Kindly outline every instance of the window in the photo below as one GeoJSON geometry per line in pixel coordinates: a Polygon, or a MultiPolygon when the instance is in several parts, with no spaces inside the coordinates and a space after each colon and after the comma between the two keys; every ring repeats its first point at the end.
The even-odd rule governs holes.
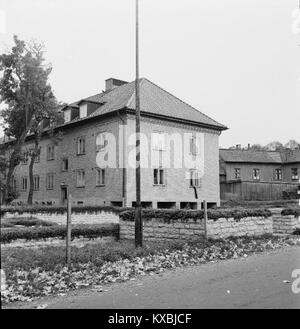
{"type": "Polygon", "coordinates": [[[80,105],[80,109],[79,110],[80,118],[83,118],[87,116],[87,104],[82,104],[84,105],[80,105]]]}
{"type": "Polygon", "coordinates": [[[160,168],[156,168],[155,170],[154,168],[153,175],[154,181],[154,185],[163,185],[165,184],[164,180],[165,181],[164,169],[160,168]]]}
{"type": "Polygon", "coordinates": [[[84,170],[80,170],[82,169],[78,170],[77,171],[77,181],[76,186],[79,187],[85,187],[85,174],[84,170]]]}
{"type": "Polygon", "coordinates": [[[54,160],[54,145],[48,145],[47,148],[47,161],[54,160]]]}
{"type": "Polygon", "coordinates": [[[107,136],[105,132],[101,133],[100,132],[97,136],[96,141],[96,150],[97,152],[103,150],[106,146],[108,143],[107,136]]]}
{"type": "Polygon", "coordinates": [[[77,155],[81,155],[85,154],[85,139],[84,137],[80,137],[78,138],[77,139],[77,155]]]}
{"type": "Polygon", "coordinates": [[[279,181],[282,180],[282,170],[280,169],[275,169],[275,180],[279,181]]]}
{"type": "Polygon", "coordinates": [[[23,151],[21,161],[22,164],[27,165],[28,161],[28,152],[27,151],[23,151]]]}
{"type": "Polygon", "coordinates": [[[66,159],[62,159],[62,171],[68,171],[69,167],[68,169],[68,158],[64,158],[66,159]]]}
{"type": "Polygon", "coordinates": [[[40,177],[37,175],[36,174],[33,178],[34,182],[34,191],[39,191],[40,187],[40,177]]]}
{"type": "Polygon", "coordinates": [[[190,173],[190,187],[200,187],[201,180],[200,178],[200,174],[199,172],[195,170],[191,170],[190,173]]]}
{"type": "Polygon", "coordinates": [[[189,149],[189,153],[193,155],[195,155],[199,154],[199,143],[196,138],[196,136],[192,136],[190,139],[189,149]]]}
{"type": "Polygon", "coordinates": [[[253,180],[260,180],[260,169],[253,169],[253,180]]]}
{"type": "Polygon", "coordinates": [[[96,186],[104,186],[105,184],[105,169],[97,168],[96,171],[96,186]]]}
{"type": "Polygon", "coordinates": [[[299,179],[298,172],[298,168],[293,168],[291,169],[292,173],[292,180],[298,180],[299,179]]]}
{"type": "Polygon", "coordinates": [[[54,184],[54,175],[52,174],[47,174],[46,181],[46,189],[49,190],[53,190],[54,184]]]}
{"type": "Polygon", "coordinates": [[[234,169],[235,173],[235,179],[240,179],[241,177],[241,169],[240,168],[236,168],[234,169]]]}
{"type": "Polygon", "coordinates": [[[152,140],[153,150],[161,151],[165,150],[165,134],[163,133],[156,132],[152,134],[152,140]]]}
{"type": "Polygon", "coordinates": [[[17,190],[17,180],[13,175],[12,180],[12,188],[15,193],[17,190]]]}
{"type": "MultiPolygon", "coordinates": [[[[41,162],[40,161],[40,149],[38,149],[37,153],[36,153],[34,162],[37,163],[41,162]]],[[[30,153],[33,154],[35,151],[35,149],[30,149],[30,153]]]]}
{"type": "Polygon", "coordinates": [[[71,120],[71,109],[67,109],[69,110],[65,110],[64,113],[64,121],[66,122],[70,122],[71,120]]]}
{"type": "Polygon", "coordinates": [[[23,177],[22,180],[22,190],[25,191],[27,190],[28,181],[27,177],[23,177]]]}

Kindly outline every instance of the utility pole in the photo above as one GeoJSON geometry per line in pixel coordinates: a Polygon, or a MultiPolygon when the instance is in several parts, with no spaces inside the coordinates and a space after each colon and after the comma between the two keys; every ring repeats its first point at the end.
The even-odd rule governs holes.
{"type": "Polygon", "coordinates": [[[141,179],[140,156],[140,96],[139,73],[139,0],[136,0],[136,69],[135,92],[136,114],[136,196],[135,219],[135,247],[142,247],[143,241],[143,230],[141,210],[141,179]]]}

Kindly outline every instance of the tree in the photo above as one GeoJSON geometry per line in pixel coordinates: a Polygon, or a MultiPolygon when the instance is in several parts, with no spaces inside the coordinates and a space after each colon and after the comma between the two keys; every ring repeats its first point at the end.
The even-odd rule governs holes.
{"type": "Polygon", "coordinates": [[[283,146],[286,148],[288,148],[293,150],[298,149],[300,149],[300,143],[299,143],[295,140],[291,140],[283,146]]]}
{"type": "Polygon", "coordinates": [[[266,148],[271,151],[279,151],[284,149],[284,147],[282,143],[278,141],[273,141],[266,145],[266,148]]]}
{"type": "MultiPolygon", "coordinates": [[[[28,134],[33,133],[35,137],[35,144],[34,151],[30,154],[33,159],[33,163],[38,151],[38,137],[40,134],[40,126],[42,121],[46,118],[51,117],[50,113],[54,113],[57,103],[48,80],[50,74],[52,69],[50,65],[46,65],[43,55],[43,46],[34,42],[27,44],[23,41],[19,40],[17,36],[14,36],[14,45],[9,53],[0,55],[0,71],[2,74],[0,81],[0,91],[1,103],[6,104],[6,108],[0,113],[3,119],[6,135],[13,140],[12,145],[12,151],[9,156],[4,199],[6,203],[10,202],[13,196],[12,181],[12,177],[15,169],[19,164],[22,159],[22,147],[28,134]]],[[[32,175],[33,164],[30,169],[30,175],[32,175]]],[[[33,186],[33,180],[32,176],[30,180],[33,186]]]]}
{"type": "Polygon", "coordinates": [[[265,151],[266,149],[266,147],[259,144],[254,144],[250,146],[250,150],[259,151],[265,151]]]}

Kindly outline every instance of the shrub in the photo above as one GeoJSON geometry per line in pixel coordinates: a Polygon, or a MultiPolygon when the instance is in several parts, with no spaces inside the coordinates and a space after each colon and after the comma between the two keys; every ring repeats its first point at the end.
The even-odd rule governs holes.
{"type": "Polygon", "coordinates": [[[16,218],[12,217],[14,218],[10,218],[4,219],[1,223],[1,227],[3,228],[12,227],[16,225],[20,225],[28,227],[39,226],[55,226],[58,224],[48,221],[42,220],[32,217],[26,217],[16,218]]]}
{"type": "MultiPolygon", "coordinates": [[[[204,210],[179,210],[173,209],[171,210],[150,209],[146,209],[142,210],[143,220],[149,220],[154,219],[161,220],[165,222],[176,221],[181,221],[185,222],[189,219],[194,219],[194,221],[200,220],[204,218],[204,210]]],[[[271,212],[266,209],[240,209],[224,209],[208,210],[208,218],[211,219],[216,220],[220,218],[233,218],[237,220],[246,217],[271,217],[271,212]]],[[[133,210],[127,210],[120,213],[120,219],[126,221],[134,221],[135,213],[133,210]]]]}
{"type": "MultiPolygon", "coordinates": [[[[56,213],[61,214],[67,212],[67,207],[63,206],[22,206],[13,207],[9,206],[10,207],[3,207],[0,211],[0,216],[2,216],[6,213],[19,213],[17,214],[29,213],[33,214],[38,213],[56,213]]],[[[72,213],[93,213],[101,211],[104,211],[118,213],[124,210],[124,208],[121,208],[109,206],[75,206],[73,207],[72,208],[72,213]]]]}
{"type": "Polygon", "coordinates": [[[296,230],[292,233],[295,235],[300,235],[300,228],[296,228],[296,230]]]}
{"type": "MultiPolygon", "coordinates": [[[[14,240],[21,239],[32,240],[36,240],[50,238],[64,238],[66,235],[66,226],[51,226],[49,227],[25,228],[21,229],[15,228],[8,228],[4,230],[1,230],[1,243],[8,243],[14,240]]],[[[112,236],[119,237],[119,224],[103,224],[101,225],[77,225],[72,228],[72,238],[79,237],[84,237],[93,239],[104,236],[112,236]]]]}
{"type": "Polygon", "coordinates": [[[286,208],[282,210],[281,215],[284,216],[294,215],[295,217],[299,217],[300,215],[300,207],[296,207],[292,208],[286,208]]]}

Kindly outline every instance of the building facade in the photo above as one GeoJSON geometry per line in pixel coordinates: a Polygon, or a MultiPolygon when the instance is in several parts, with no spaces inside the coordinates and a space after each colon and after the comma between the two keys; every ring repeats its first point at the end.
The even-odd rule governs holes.
{"type": "Polygon", "coordinates": [[[280,199],[284,197],[284,192],[295,191],[295,195],[299,183],[300,173],[300,150],[266,151],[256,151],[249,149],[220,149],[220,172],[221,198],[226,199],[235,198],[249,200],[265,200],[280,199]]]}
{"type": "MultiPolygon", "coordinates": [[[[109,78],[106,82],[106,90],[99,94],[78,101],[62,108],[64,123],[56,126],[51,135],[49,129],[45,129],[39,145],[40,154],[34,165],[34,204],[59,205],[66,203],[67,191],[71,194],[74,205],[96,205],[135,206],[135,169],[133,165],[135,157],[135,93],[134,82],[129,83],[109,78]]],[[[142,153],[142,203],[143,207],[164,208],[200,208],[204,199],[211,205],[220,205],[219,178],[219,135],[227,128],[193,108],[146,79],[140,79],[141,99],[141,120],[142,146],[149,146],[142,153]],[[201,174],[193,167],[173,166],[178,157],[175,148],[181,139],[183,149],[185,139],[188,138],[187,147],[193,158],[193,142],[195,136],[200,136],[202,169],[201,174]],[[161,160],[166,154],[170,154],[170,161],[167,166],[161,160]],[[153,157],[158,159],[153,165],[153,157]]],[[[18,204],[26,203],[29,186],[28,168],[29,160],[24,157],[24,161],[16,168],[13,179],[13,183],[18,196],[14,202],[18,204]]],[[[23,148],[24,154],[33,147],[33,138],[29,135],[23,148]]],[[[183,151],[181,156],[183,160],[185,156],[183,151]]]]}

